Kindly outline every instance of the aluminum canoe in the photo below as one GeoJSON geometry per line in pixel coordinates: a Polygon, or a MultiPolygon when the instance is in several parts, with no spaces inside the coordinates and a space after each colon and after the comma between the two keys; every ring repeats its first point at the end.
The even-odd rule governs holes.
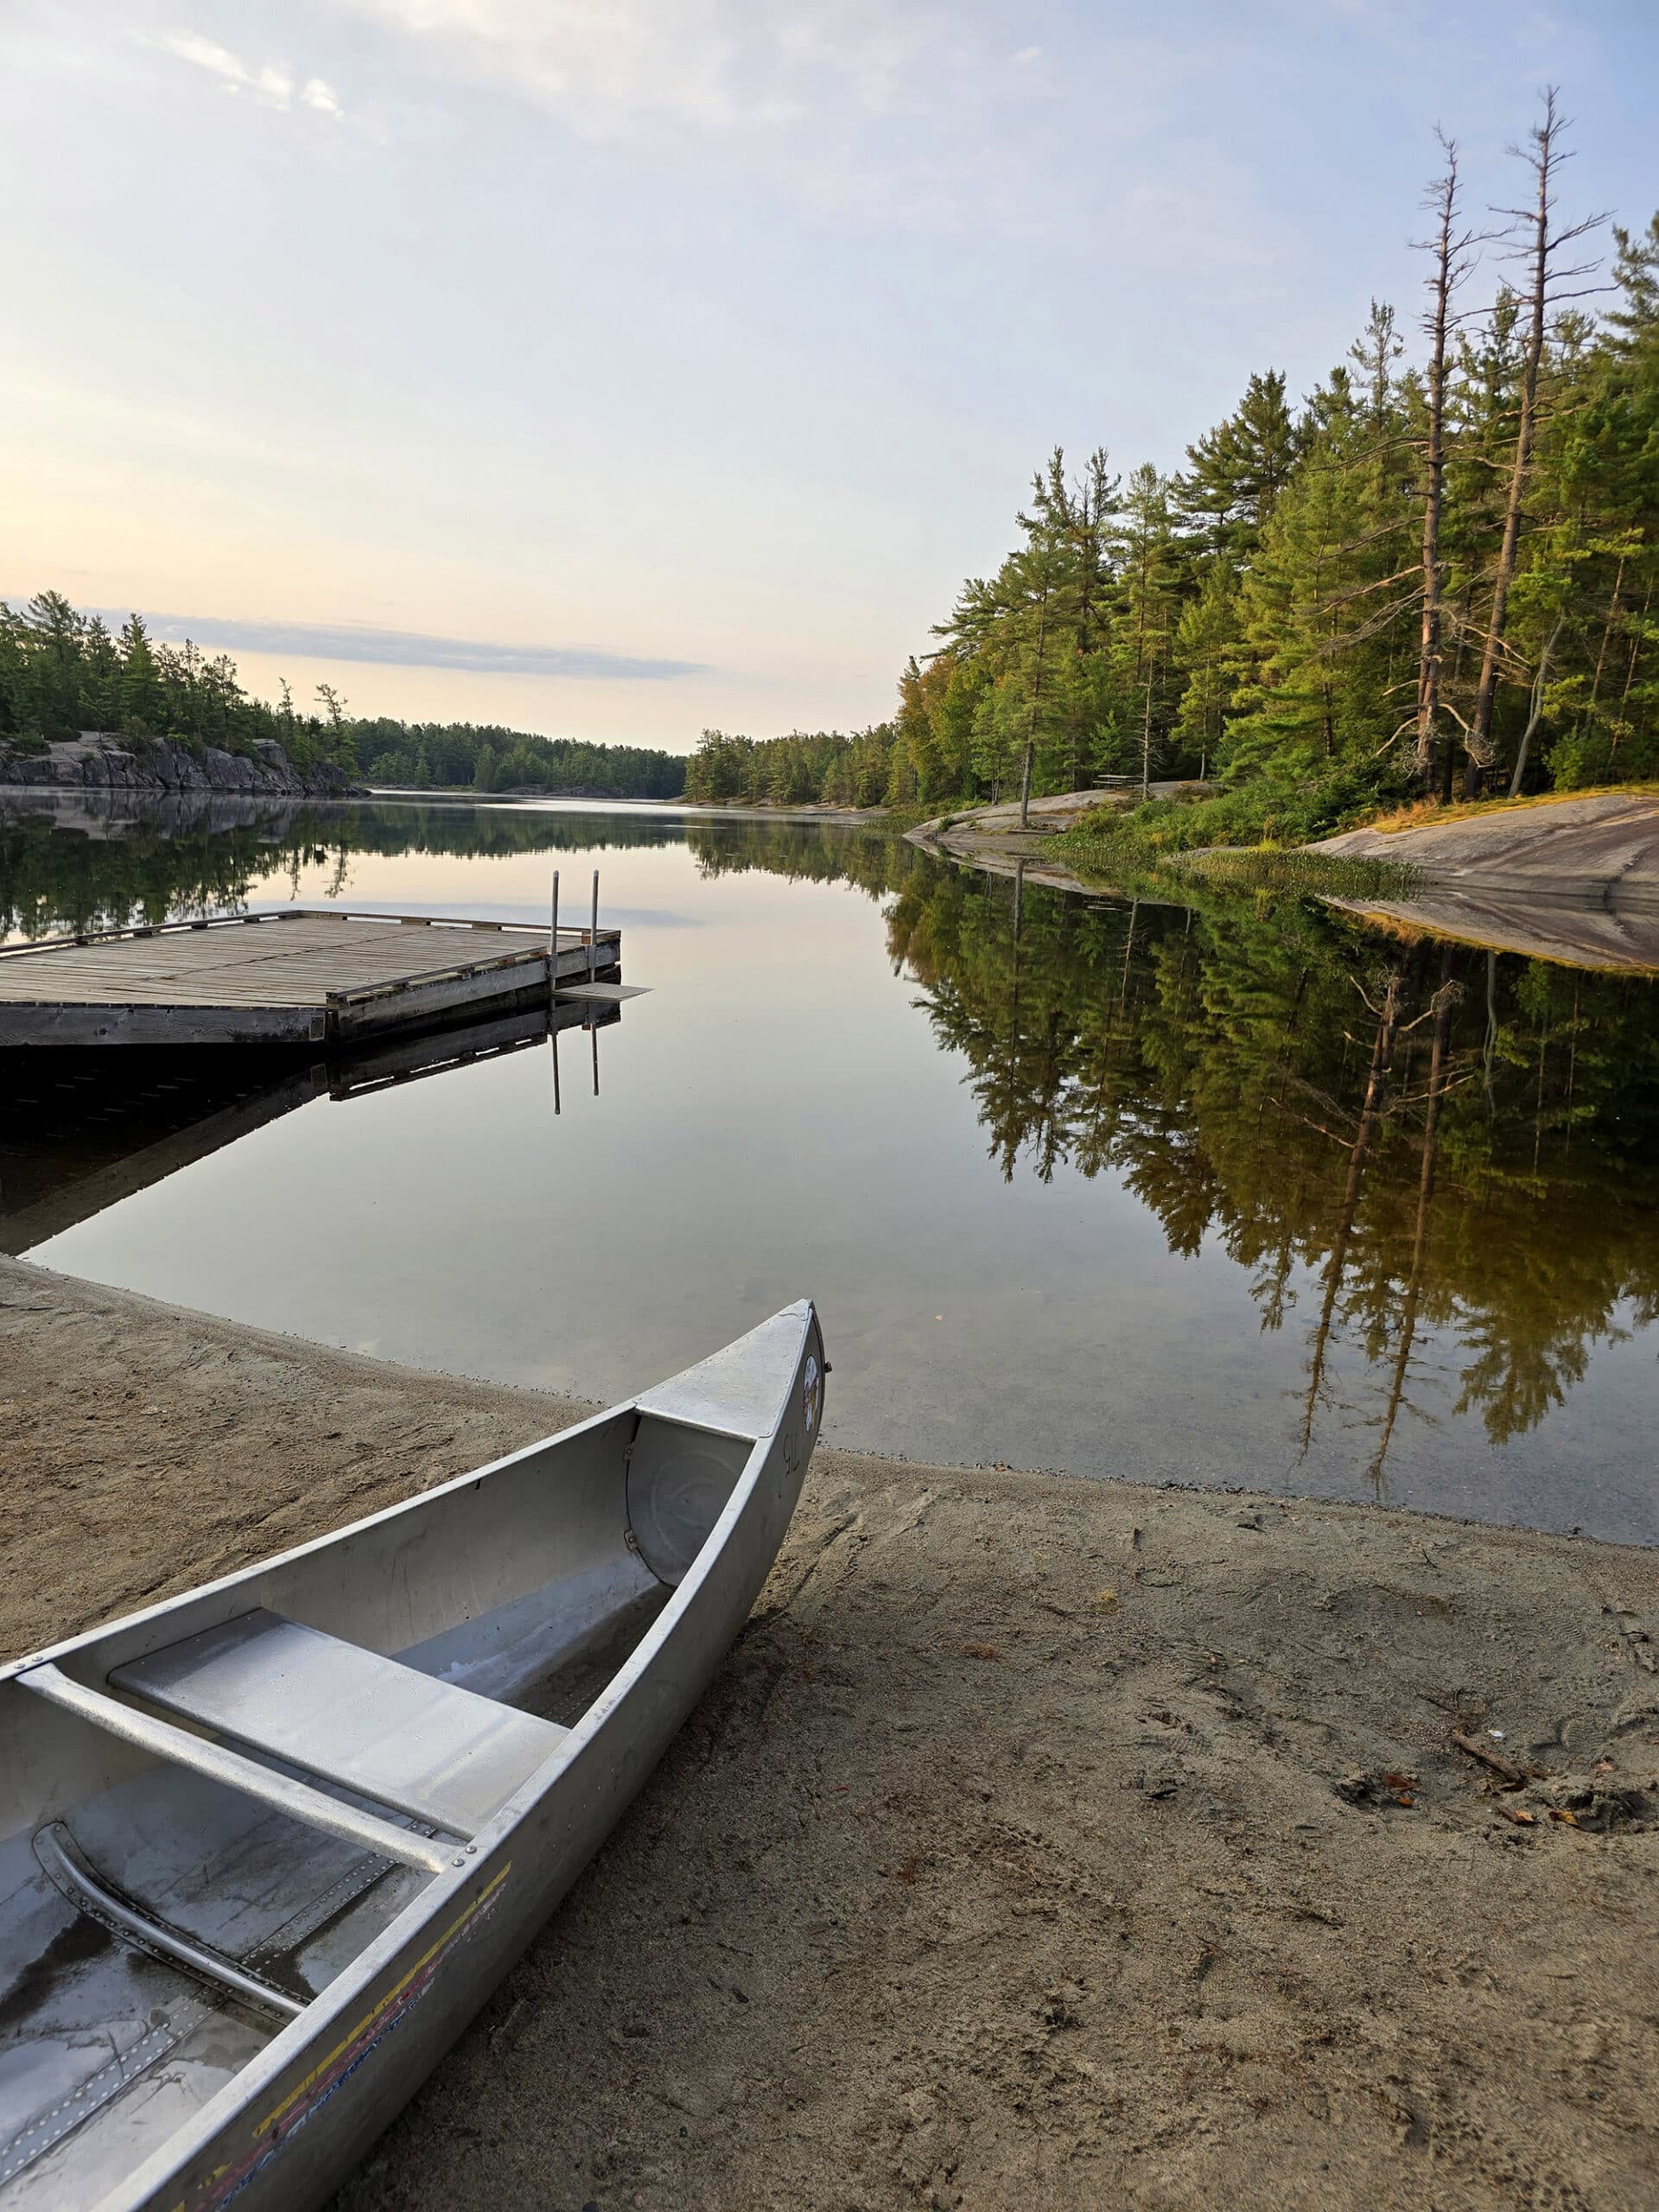
{"type": "Polygon", "coordinates": [[[825,1362],[816,1313],[803,1300],[679,1376],[575,1427],[322,1539],[0,1669],[0,2212],[254,2212],[318,2206],[429,2072],[574,1880],[662,1753],[746,1618],[782,1541],[821,1425],[825,1362]]]}

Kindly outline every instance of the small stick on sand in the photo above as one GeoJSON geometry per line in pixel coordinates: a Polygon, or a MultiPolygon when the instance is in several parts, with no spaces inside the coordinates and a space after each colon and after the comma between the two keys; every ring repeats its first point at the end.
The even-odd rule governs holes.
{"type": "Polygon", "coordinates": [[[1452,1728],[1450,1738],[1452,1745],[1487,1767],[1503,1779],[1510,1788],[1523,1787],[1532,1777],[1527,1771],[1503,1755],[1458,1728],[1452,1728]]]}

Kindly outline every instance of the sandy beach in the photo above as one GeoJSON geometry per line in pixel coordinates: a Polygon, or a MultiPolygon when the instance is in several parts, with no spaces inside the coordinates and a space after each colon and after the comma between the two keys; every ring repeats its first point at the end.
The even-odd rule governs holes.
{"type": "MultiPolygon", "coordinates": [[[[536,2208],[1195,2207],[1240,2191],[1273,2206],[1640,2209],[1656,2201],[1659,2056],[1659,1554],[1389,1511],[905,1463],[822,1449],[782,1556],[743,1637],[662,1766],[551,1924],[338,2199],[340,2212],[536,2208]]],[[[585,1408],[541,1395],[385,1365],[0,1262],[0,1641],[9,1656],[317,1534],[559,1426],[585,1408]]]]}

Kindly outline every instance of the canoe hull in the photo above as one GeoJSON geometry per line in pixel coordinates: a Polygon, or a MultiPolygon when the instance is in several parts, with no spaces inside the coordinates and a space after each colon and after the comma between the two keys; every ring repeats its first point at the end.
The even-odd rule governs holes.
{"type": "Polygon", "coordinates": [[[234,2202],[241,2212],[297,2212],[322,2203],[429,2075],[556,1908],[653,1769],[739,1633],[771,1568],[795,1507],[818,1426],[823,1356],[817,1315],[804,1303],[793,1375],[775,1431],[755,1443],[729,1502],[684,1579],[621,1672],[578,1726],[548,1779],[534,1776],[394,1922],[189,2123],[102,2200],[97,2212],[203,2212],[234,2202]]]}

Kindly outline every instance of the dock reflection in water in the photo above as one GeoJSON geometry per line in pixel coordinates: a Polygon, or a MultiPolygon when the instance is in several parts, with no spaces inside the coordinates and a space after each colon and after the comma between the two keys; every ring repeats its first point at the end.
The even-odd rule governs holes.
{"type": "Polygon", "coordinates": [[[1304,903],[1195,891],[1191,906],[1077,898],[950,867],[871,827],[436,803],[276,810],[257,822],[67,829],[0,815],[0,922],[29,932],[283,898],[523,918],[543,911],[551,865],[604,860],[607,912],[625,926],[631,975],[656,990],[616,1038],[604,1105],[549,1144],[550,1082],[522,1052],[492,1074],[281,1120],[30,1250],[47,1263],[390,1356],[604,1397],[641,1373],[670,1372],[806,1286],[836,1341],[830,1440],[929,1457],[1344,1497],[1659,1541],[1651,1438],[1659,1327],[1659,1013],[1653,977],[1498,951],[1304,903]]]}
{"type": "Polygon", "coordinates": [[[620,1020],[620,1005],[563,1005],[518,1010],[498,1018],[311,1061],[285,1052],[212,1048],[0,1052],[0,1252],[20,1255],[319,1098],[345,1103],[544,1046],[550,1051],[549,1113],[562,1109],[559,1038],[572,1028],[590,1037],[593,1095],[599,1090],[598,1031],[620,1020]]]}

